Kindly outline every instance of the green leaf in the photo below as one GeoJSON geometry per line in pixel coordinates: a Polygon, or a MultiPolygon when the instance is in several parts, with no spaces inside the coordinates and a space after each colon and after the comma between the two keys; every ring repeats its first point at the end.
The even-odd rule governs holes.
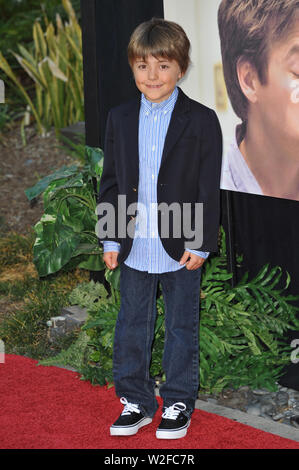
{"type": "Polygon", "coordinates": [[[103,163],[104,154],[101,148],[91,147],[86,145],[85,147],[86,151],[86,159],[90,167],[92,174],[96,176],[100,176],[101,174],[103,163]]]}
{"type": "Polygon", "coordinates": [[[79,263],[77,267],[85,269],[92,271],[101,271],[105,269],[105,263],[104,263],[102,258],[99,254],[95,254],[87,257],[87,259],[79,263]]]}
{"type": "Polygon", "coordinates": [[[43,192],[44,192],[51,182],[55,180],[59,180],[65,178],[75,175],[78,169],[79,168],[75,165],[70,166],[70,167],[63,165],[60,169],[51,174],[44,177],[40,180],[32,187],[25,190],[25,193],[29,201],[36,197],[43,192]]]}
{"type": "Polygon", "coordinates": [[[119,290],[120,271],[120,267],[118,266],[113,270],[106,270],[105,275],[106,280],[111,284],[114,289],[119,290]]]}
{"type": "Polygon", "coordinates": [[[63,224],[60,214],[53,214],[49,213],[43,215],[40,221],[35,225],[35,229],[37,236],[34,244],[33,251],[34,256],[33,260],[40,276],[45,276],[59,271],[71,259],[77,248],[80,242],[80,236],[74,232],[71,228],[63,224]]]}

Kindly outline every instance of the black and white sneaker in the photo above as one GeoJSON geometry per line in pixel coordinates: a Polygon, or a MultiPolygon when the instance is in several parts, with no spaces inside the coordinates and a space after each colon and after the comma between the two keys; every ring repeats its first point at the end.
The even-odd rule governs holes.
{"type": "Polygon", "coordinates": [[[145,416],[140,409],[138,404],[133,404],[128,402],[123,396],[119,401],[125,406],[121,414],[114,424],[110,428],[110,436],[128,436],[136,434],[140,428],[152,422],[152,418],[145,416]]]}
{"type": "Polygon", "coordinates": [[[191,419],[183,413],[186,409],[186,404],[178,402],[169,407],[166,407],[164,412],[162,415],[162,419],[160,424],[156,432],[156,437],[159,439],[177,439],[186,436],[188,427],[190,426],[191,419]]]}

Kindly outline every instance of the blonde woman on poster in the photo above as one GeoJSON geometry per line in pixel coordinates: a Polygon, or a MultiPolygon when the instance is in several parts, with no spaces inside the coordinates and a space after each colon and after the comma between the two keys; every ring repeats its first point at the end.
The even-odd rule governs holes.
{"type": "Polygon", "coordinates": [[[223,159],[221,182],[222,189],[263,195],[299,201],[299,0],[222,0],[218,13],[218,19],[224,75],[227,89],[233,109],[242,122],[236,127],[235,140],[230,146],[223,159]]]}

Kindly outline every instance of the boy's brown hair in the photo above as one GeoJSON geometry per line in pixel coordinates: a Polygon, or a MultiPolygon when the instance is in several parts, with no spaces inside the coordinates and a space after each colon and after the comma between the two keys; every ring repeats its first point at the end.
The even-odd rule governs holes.
{"type": "Polygon", "coordinates": [[[248,102],[240,87],[237,72],[238,61],[243,59],[249,61],[256,70],[261,84],[266,86],[268,77],[267,75],[269,54],[271,47],[276,42],[284,38],[299,16],[299,0],[222,0],[218,12],[218,25],[220,35],[223,69],[227,89],[233,109],[243,122],[247,120],[248,108],[248,102]]]}
{"type": "Polygon", "coordinates": [[[152,55],[157,58],[160,57],[164,57],[170,60],[176,60],[180,67],[182,74],[186,72],[190,63],[189,51],[190,49],[190,42],[185,32],[181,26],[174,22],[162,19],[163,18],[152,18],[151,20],[141,23],[133,32],[130,39],[128,47],[128,59],[131,69],[136,58],[141,58],[144,60],[148,55],[152,55]]]}

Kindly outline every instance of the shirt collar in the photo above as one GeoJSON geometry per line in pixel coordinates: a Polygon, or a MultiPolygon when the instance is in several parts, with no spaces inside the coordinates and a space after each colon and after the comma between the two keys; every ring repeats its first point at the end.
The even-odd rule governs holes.
{"type": "Polygon", "coordinates": [[[171,110],[173,109],[178,96],[178,90],[177,85],[174,90],[170,96],[165,100],[159,103],[154,103],[148,100],[142,92],[141,97],[141,104],[144,109],[149,112],[156,111],[162,111],[166,112],[171,110]]]}

